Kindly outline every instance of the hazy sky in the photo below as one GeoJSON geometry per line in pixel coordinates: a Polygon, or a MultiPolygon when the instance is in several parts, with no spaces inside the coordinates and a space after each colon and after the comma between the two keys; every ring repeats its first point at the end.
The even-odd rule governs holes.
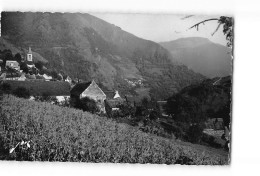
{"type": "Polygon", "coordinates": [[[182,18],[188,15],[159,14],[139,14],[117,13],[89,13],[92,15],[102,19],[110,23],[114,24],[122,29],[135,35],[141,38],[158,42],[174,40],[179,38],[188,37],[204,37],[216,43],[219,43],[226,46],[226,40],[224,34],[223,36],[222,27],[212,36],[211,34],[214,32],[218,24],[217,21],[211,21],[204,24],[206,25],[200,25],[199,31],[195,30],[197,29],[186,30],[190,27],[200,21],[210,18],[217,18],[221,16],[200,16],[196,15],[185,19],[182,18]]]}

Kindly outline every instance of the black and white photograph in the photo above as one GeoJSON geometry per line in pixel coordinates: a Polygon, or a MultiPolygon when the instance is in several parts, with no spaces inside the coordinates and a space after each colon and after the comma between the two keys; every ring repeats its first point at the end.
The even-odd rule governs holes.
{"type": "Polygon", "coordinates": [[[19,161],[64,162],[163,164],[172,165],[176,164],[187,165],[230,165],[232,123],[232,72],[234,33],[234,18],[228,15],[180,14],[110,13],[95,12],[87,13],[33,12],[22,12],[2,11],[1,16],[0,63],[0,160],[19,161]]]}

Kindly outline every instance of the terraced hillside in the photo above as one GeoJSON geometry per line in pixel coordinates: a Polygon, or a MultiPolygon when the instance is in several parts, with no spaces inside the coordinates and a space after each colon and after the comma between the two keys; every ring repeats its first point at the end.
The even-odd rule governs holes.
{"type": "Polygon", "coordinates": [[[219,153],[214,150],[201,149],[194,145],[183,145],[175,141],[157,137],[139,131],[133,127],[123,124],[117,123],[105,117],[101,117],[85,112],[78,110],[56,106],[47,103],[43,103],[20,99],[10,95],[3,95],[0,100],[0,144],[0,160],[14,160],[47,161],[99,162],[126,163],[154,163],[177,164],[222,164],[228,164],[228,157],[227,153],[219,153]],[[17,145],[19,146],[10,154],[9,150],[22,141],[30,141],[30,147],[17,145]]]}

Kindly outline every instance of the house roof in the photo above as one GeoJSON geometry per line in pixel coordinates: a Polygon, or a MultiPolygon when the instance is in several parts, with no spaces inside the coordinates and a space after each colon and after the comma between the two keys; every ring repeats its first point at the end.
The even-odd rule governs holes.
{"type": "Polygon", "coordinates": [[[113,99],[113,98],[115,94],[115,92],[113,91],[104,91],[104,92],[106,95],[107,99],[113,99]]]}
{"type": "Polygon", "coordinates": [[[33,61],[26,61],[26,64],[29,65],[34,65],[33,61]]]}
{"type": "Polygon", "coordinates": [[[6,60],[6,62],[15,62],[19,64],[15,59],[10,59],[6,60]]]}
{"type": "Polygon", "coordinates": [[[111,100],[105,100],[105,103],[111,108],[116,108],[117,106],[118,105],[123,103],[123,99],[119,100],[120,99],[113,99],[111,100]]]}
{"type": "Polygon", "coordinates": [[[85,82],[76,84],[71,90],[71,92],[70,90],[71,95],[79,96],[84,90],[88,88],[91,83],[91,81],[89,82],[85,82]]]}

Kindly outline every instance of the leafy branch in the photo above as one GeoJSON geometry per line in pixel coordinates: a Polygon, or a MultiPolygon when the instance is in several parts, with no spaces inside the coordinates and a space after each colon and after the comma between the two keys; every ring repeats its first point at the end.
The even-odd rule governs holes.
{"type": "Polygon", "coordinates": [[[201,24],[205,25],[203,24],[208,21],[220,20],[217,18],[211,18],[213,19],[208,19],[200,22],[190,27],[189,29],[196,28],[198,32],[199,28],[199,25],[201,24]]]}
{"type": "Polygon", "coordinates": [[[199,29],[199,25],[206,23],[204,22],[213,21],[218,21],[219,24],[218,25],[216,29],[212,34],[213,35],[218,31],[221,25],[223,25],[223,32],[226,37],[227,42],[228,40],[227,46],[232,48],[233,44],[233,24],[234,22],[232,17],[222,16],[219,18],[213,18],[202,21],[190,27],[189,29],[196,28],[198,31],[199,29]]]}

